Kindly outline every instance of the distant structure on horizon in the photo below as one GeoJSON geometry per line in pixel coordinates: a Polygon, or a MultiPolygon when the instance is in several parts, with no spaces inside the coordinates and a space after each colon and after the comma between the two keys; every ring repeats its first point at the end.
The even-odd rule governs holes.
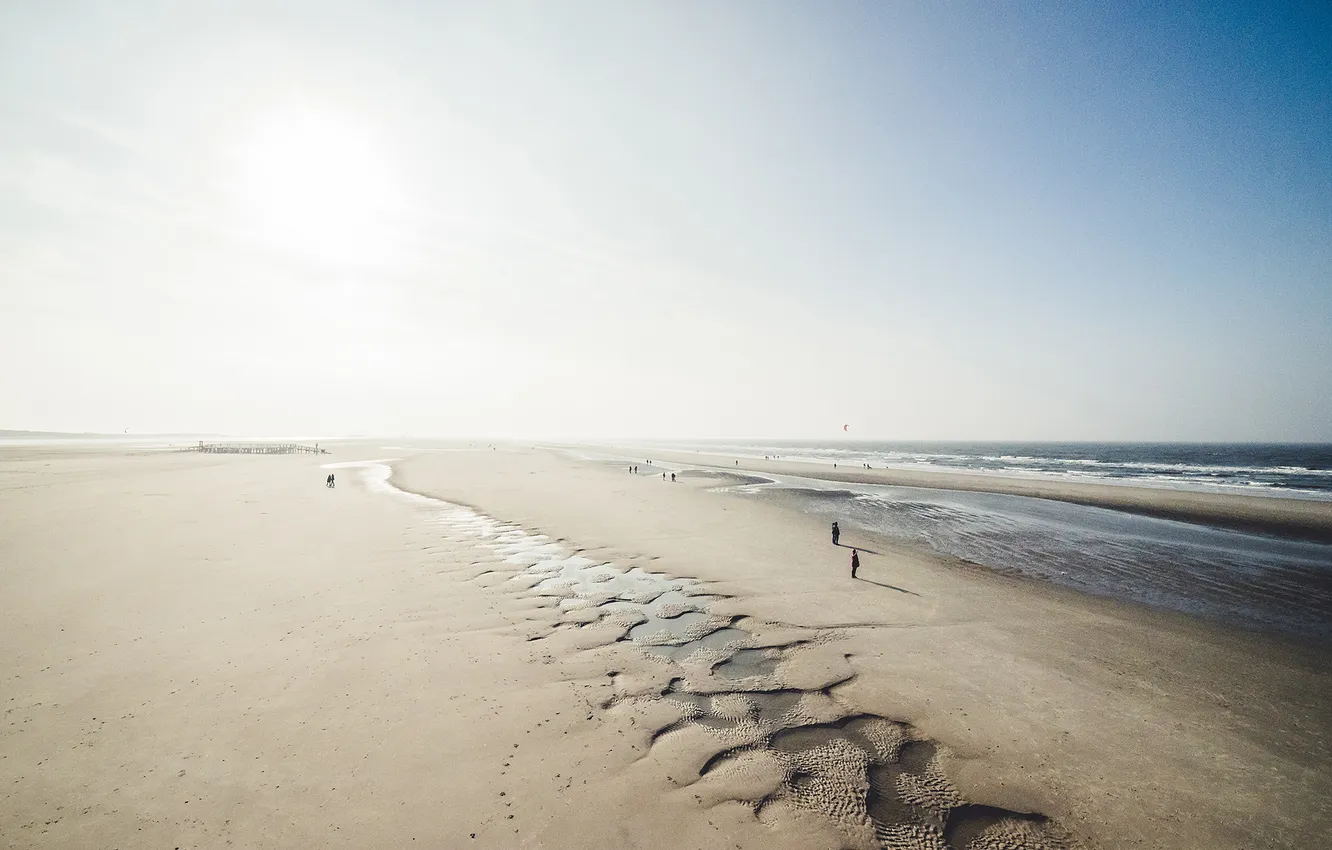
{"type": "Polygon", "coordinates": [[[264,454],[328,454],[327,449],[321,449],[317,443],[313,446],[290,443],[205,443],[201,440],[196,447],[189,450],[207,453],[264,454]]]}

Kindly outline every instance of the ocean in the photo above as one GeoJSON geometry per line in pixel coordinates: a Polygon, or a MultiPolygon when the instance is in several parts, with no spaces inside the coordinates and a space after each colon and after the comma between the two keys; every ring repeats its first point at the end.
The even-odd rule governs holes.
{"type": "Polygon", "coordinates": [[[881,468],[933,469],[958,472],[1127,484],[1184,489],[1332,500],[1332,444],[1246,443],[981,442],[861,442],[849,441],[704,441],[657,444],[664,448],[706,451],[753,458],[778,457],[784,460],[881,468]]]}
{"type": "MultiPolygon", "coordinates": [[[[755,473],[763,482],[721,488],[741,497],[774,500],[846,528],[872,532],[908,546],[1089,593],[1210,619],[1250,629],[1332,644],[1332,545],[1261,535],[1022,496],[826,481],[798,476],[755,473]]],[[[712,441],[653,444],[659,449],[856,466],[951,470],[972,473],[1113,483],[1180,489],[1332,500],[1332,444],[969,443],[712,441]]]]}

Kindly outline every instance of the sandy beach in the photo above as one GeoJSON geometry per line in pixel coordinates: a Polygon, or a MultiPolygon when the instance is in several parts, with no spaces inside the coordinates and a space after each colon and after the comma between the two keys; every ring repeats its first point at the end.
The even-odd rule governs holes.
{"type": "Polygon", "coordinates": [[[540,449],[424,451],[369,444],[335,446],[331,457],[249,457],[76,449],[5,449],[0,455],[0,698],[0,841],[11,847],[358,847],[1001,848],[1291,848],[1316,846],[1332,830],[1330,722],[1332,660],[1325,648],[1100,599],[903,550],[884,540],[843,538],[862,550],[861,582],[848,577],[849,548],[831,546],[824,523],[791,510],[710,491],[725,478],[691,472],[673,483],[540,449]],[[325,489],[323,464],[388,459],[388,463],[334,468],[339,487],[325,489]]]}

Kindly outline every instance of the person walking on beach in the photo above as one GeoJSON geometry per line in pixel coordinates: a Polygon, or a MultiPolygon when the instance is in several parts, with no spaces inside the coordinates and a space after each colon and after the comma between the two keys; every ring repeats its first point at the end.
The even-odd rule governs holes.
{"type": "Polygon", "coordinates": [[[673,471],[670,475],[670,479],[673,483],[674,482],[676,481],[676,475],[673,471]]]}
{"type": "Polygon", "coordinates": [[[857,550],[853,549],[851,560],[851,576],[854,580],[856,578],[860,563],[857,550]]]}
{"type": "Polygon", "coordinates": [[[832,522],[831,533],[832,541],[835,546],[839,545],[840,531],[838,522],[832,522]]]}

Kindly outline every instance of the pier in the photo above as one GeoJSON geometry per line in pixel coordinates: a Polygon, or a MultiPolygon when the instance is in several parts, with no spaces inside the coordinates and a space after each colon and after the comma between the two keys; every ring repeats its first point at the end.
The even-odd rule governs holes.
{"type": "Polygon", "coordinates": [[[313,446],[291,443],[205,443],[201,441],[193,450],[205,453],[260,454],[328,454],[327,450],[320,448],[317,443],[313,446]]]}

